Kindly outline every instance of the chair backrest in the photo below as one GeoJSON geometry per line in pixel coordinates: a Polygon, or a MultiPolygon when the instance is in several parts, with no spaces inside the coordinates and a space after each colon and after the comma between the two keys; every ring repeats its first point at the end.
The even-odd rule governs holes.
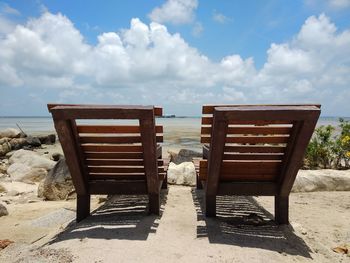
{"type": "Polygon", "coordinates": [[[206,104],[203,108],[203,113],[201,133],[201,142],[210,144],[203,149],[208,160],[200,162],[200,174],[208,179],[208,183],[217,184],[221,181],[250,182],[273,182],[284,187],[284,191],[290,191],[296,175],[301,165],[305,150],[311,137],[320,113],[320,105],[222,105],[218,106],[206,104]]]}
{"type": "Polygon", "coordinates": [[[65,155],[67,164],[71,172],[73,181],[78,194],[83,194],[88,192],[89,182],[105,180],[146,180],[148,186],[155,185],[160,185],[158,181],[159,177],[165,177],[164,169],[162,160],[158,160],[161,156],[161,148],[156,144],[163,141],[163,127],[155,124],[155,116],[162,116],[162,108],[151,106],[144,106],[88,105],[56,104],[49,104],[48,109],[52,114],[56,130],[65,155]],[[135,120],[139,122],[133,125],[125,124],[101,124],[95,120],[135,120]],[[81,120],[84,120],[85,124],[80,124],[81,120]],[[87,124],[85,120],[89,120],[87,124]]]}

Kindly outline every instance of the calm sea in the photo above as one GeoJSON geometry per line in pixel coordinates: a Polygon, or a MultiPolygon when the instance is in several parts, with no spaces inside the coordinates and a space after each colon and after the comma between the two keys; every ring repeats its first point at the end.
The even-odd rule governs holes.
{"type": "MultiPolygon", "coordinates": [[[[54,127],[53,122],[51,117],[0,117],[0,130],[11,127],[12,128],[17,128],[17,124],[24,132],[31,134],[46,133],[54,131],[54,127]]],[[[185,118],[165,118],[157,119],[157,123],[163,125],[165,130],[168,126],[168,128],[177,130],[182,129],[185,131],[188,129],[192,130],[197,128],[199,133],[200,129],[200,124],[201,120],[200,117],[187,117],[185,118]]],[[[329,125],[338,126],[339,122],[339,117],[320,117],[318,122],[318,126],[323,125],[329,125]]],[[[345,119],[350,121],[350,117],[348,117],[343,119],[345,119]]]]}
{"type": "MultiPolygon", "coordinates": [[[[165,118],[157,119],[156,122],[164,126],[164,138],[163,149],[177,150],[183,148],[187,148],[195,150],[201,150],[200,137],[200,133],[201,117],[188,117],[186,118],[165,118]]],[[[0,130],[10,127],[13,128],[17,128],[17,124],[25,133],[34,135],[43,134],[47,134],[55,132],[53,122],[51,117],[0,117],[0,130]]],[[[318,122],[318,126],[323,125],[328,125],[339,126],[338,117],[321,117],[318,122]]],[[[111,123],[109,120],[103,123],[111,123]]],[[[345,119],[350,121],[350,117],[345,119]]]]}

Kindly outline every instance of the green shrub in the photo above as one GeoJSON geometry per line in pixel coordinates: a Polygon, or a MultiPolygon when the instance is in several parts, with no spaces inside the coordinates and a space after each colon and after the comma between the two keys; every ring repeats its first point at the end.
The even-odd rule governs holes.
{"type": "Polygon", "coordinates": [[[316,128],[313,136],[307,148],[304,160],[304,168],[316,169],[319,168],[327,169],[331,168],[340,169],[350,169],[350,122],[343,119],[339,119],[340,134],[334,135],[335,128],[331,125],[325,126],[321,126],[316,128]]]}

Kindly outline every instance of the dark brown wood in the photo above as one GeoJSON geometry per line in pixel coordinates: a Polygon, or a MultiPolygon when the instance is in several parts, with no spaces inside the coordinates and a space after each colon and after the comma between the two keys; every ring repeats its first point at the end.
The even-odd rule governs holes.
{"type": "MultiPolygon", "coordinates": [[[[129,134],[140,133],[140,128],[139,126],[131,125],[78,125],[77,128],[79,133],[100,133],[104,134],[108,133],[117,134],[123,133],[129,134]]],[[[163,126],[156,125],[156,133],[163,133],[163,126]]]]}
{"type": "MultiPolygon", "coordinates": [[[[226,137],[225,143],[237,143],[246,144],[244,143],[255,144],[267,143],[272,144],[283,144],[287,142],[288,142],[289,136],[236,136],[232,137],[226,137]]],[[[210,143],[211,137],[209,136],[202,136],[201,139],[201,143],[210,143]]]]}
{"type": "Polygon", "coordinates": [[[276,195],[275,198],[275,219],[278,224],[289,224],[289,196],[284,196],[276,195]]]}
{"type": "Polygon", "coordinates": [[[49,110],[52,114],[56,128],[78,196],[77,203],[77,220],[79,221],[89,215],[90,209],[90,194],[149,194],[149,209],[151,213],[159,214],[159,198],[160,188],[166,178],[166,174],[163,160],[161,159],[162,149],[156,142],[163,142],[163,127],[155,124],[155,116],[161,115],[162,109],[158,107],[148,106],[119,106],[97,105],[48,105],[49,110]],[[76,125],[76,119],[136,119],[140,125],[76,125]]]}
{"type": "MultiPolygon", "coordinates": [[[[280,134],[289,134],[291,130],[291,127],[287,127],[285,126],[281,127],[269,126],[268,127],[264,126],[256,126],[250,127],[239,126],[235,127],[228,127],[227,132],[227,134],[240,134],[259,135],[280,134]]],[[[203,135],[207,134],[210,135],[211,133],[212,128],[207,126],[206,128],[205,126],[201,128],[201,134],[203,135]]]]}
{"type": "Polygon", "coordinates": [[[130,152],[85,152],[84,154],[87,160],[88,159],[143,159],[143,154],[142,152],[138,153],[130,152]]]}
{"type": "Polygon", "coordinates": [[[81,145],[82,149],[86,152],[142,152],[142,146],[140,145],[83,145],[85,144],[81,145]]]}
{"type": "MultiPolygon", "coordinates": [[[[137,143],[141,143],[141,136],[80,136],[80,142],[83,143],[95,143],[93,144],[99,143],[112,144],[137,143]]],[[[156,141],[158,142],[162,142],[163,140],[163,136],[156,136],[156,141]]]]}
{"type": "Polygon", "coordinates": [[[67,165],[72,176],[72,179],[77,195],[85,196],[88,192],[86,176],[85,177],[84,172],[81,167],[78,152],[76,148],[76,145],[72,131],[71,122],[68,120],[62,120],[54,118],[54,122],[55,126],[58,136],[60,142],[65,156],[70,156],[66,160],[67,165]]]}
{"type": "Polygon", "coordinates": [[[52,109],[56,107],[78,108],[82,108],[99,109],[111,108],[116,109],[135,109],[154,108],[154,115],[157,116],[162,116],[162,107],[154,106],[149,106],[129,105],[102,105],[82,104],[63,104],[51,103],[47,105],[48,107],[49,112],[53,113],[52,112],[52,109]]]}
{"type": "MultiPolygon", "coordinates": [[[[146,175],[143,173],[129,173],[125,174],[121,173],[90,173],[90,181],[95,180],[141,180],[146,180],[146,175]]],[[[158,178],[160,181],[165,180],[166,174],[165,172],[161,172],[163,173],[158,173],[158,178]]]]}
{"type": "MultiPolygon", "coordinates": [[[[143,166],[144,164],[143,160],[133,159],[126,159],[122,160],[114,159],[88,159],[84,162],[89,166],[93,165],[116,166],[143,166]]],[[[164,163],[163,160],[158,160],[158,167],[163,167],[164,163]]]]}
{"type": "Polygon", "coordinates": [[[212,136],[211,145],[211,149],[209,157],[211,161],[208,165],[208,173],[211,176],[207,178],[207,182],[205,191],[206,193],[206,216],[216,216],[216,198],[217,190],[219,183],[221,165],[225,143],[226,134],[228,125],[226,121],[222,118],[220,114],[218,115],[214,115],[213,130],[217,131],[216,132],[215,136],[212,136]]]}
{"type": "Polygon", "coordinates": [[[158,169],[157,159],[157,155],[155,124],[154,113],[150,112],[148,117],[139,120],[140,124],[140,128],[142,140],[144,165],[145,172],[147,181],[147,185],[149,200],[149,211],[152,213],[159,214],[159,208],[160,210],[159,201],[159,180],[157,171],[158,169]]]}
{"type": "Polygon", "coordinates": [[[224,154],[224,155],[223,159],[226,160],[282,160],[282,159],[284,155],[279,153],[275,154],[262,154],[256,153],[258,154],[246,153],[231,153],[227,154],[224,154]]]}
{"type": "Polygon", "coordinates": [[[215,199],[217,195],[264,195],[275,196],[275,212],[276,222],[283,224],[288,224],[288,197],[301,164],[307,146],[320,114],[320,105],[250,105],[246,106],[236,105],[228,105],[218,107],[212,106],[203,106],[203,114],[208,114],[202,117],[202,141],[211,145],[203,145],[203,158],[207,159],[200,162],[198,169],[197,186],[204,182],[206,186],[206,212],[208,216],[215,216],[215,199]],[[220,127],[218,123],[227,123],[220,127]]]}
{"type": "MultiPolygon", "coordinates": [[[[88,166],[88,171],[91,173],[144,173],[145,169],[144,167],[137,167],[133,166],[129,167],[121,166],[88,166]]],[[[162,173],[164,172],[164,168],[162,167],[158,167],[158,173],[162,173]]]]}
{"type": "Polygon", "coordinates": [[[91,194],[116,194],[129,195],[142,194],[146,194],[148,193],[147,189],[146,182],[145,180],[120,180],[122,181],[116,180],[94,180],[89,182],[90,195],[91,194]]]}
{"type": "Polygon", "coordinates": [[[287,107],[294,106],[314,106],[320,109],[322,105],[318,104],[266,104],[256,105],[250,104],[242,105],[236,104],[238,105],[226,104],[217,104],[215,105],[203,105],[202,108],[202,114],[213,114],[215,107],[232,107],[230,108],[237,107],[244,107],[259,106],[264,107],[268,106],[273,107],[278,107],[283,106],[287,107]]]}
{"type": "Polygon", "coordinates": [[[313,132],[316,126],[318,117],[319,117],[319,113],[315,114],[315,118],[312,120],[304,121],[299,130],[299,135],[294,141],[294,145],[291,156],[288,160],[288,162],[285,166],[284,175],[280,176],[285,178],[280,181],[280,191],[279,196],[288,196],[291,190],[298,172],[302,164],[303,158],[308,144],[311,138],[313,132]]]}
{"type": "Polygon", "coordinates": [[[79,222],[85,218],[90,215],[90,194],[83,195],[77,194],[77,217],[76,221],[79,222]]]}
{"type": "Polygon", "coordinates": [[[229,152],[248,153],[284,153],[285,149],[286,149],[285,146],[281,146],[263,145],[256,146],[246,145],[233,146],[231,145],[226,145],[224,149],[225,152],[229,152]]]}
{"type": "MultiPolygon", "coordinates": [[[[230,120],[229,119],[228,124],[233,125],[262,125],[281,124],[290,124],[292,123],[285,120],[244,120],[246,121],[238,120],[230,120]]],[[[202,117],[202,125],[212,125],[213,123],[213,118],[211,117],[202,117]]]]}

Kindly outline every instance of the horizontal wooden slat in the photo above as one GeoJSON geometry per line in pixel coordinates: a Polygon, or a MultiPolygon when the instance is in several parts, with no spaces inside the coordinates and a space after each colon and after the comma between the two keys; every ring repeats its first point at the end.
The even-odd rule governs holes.
{"type": "MultiPolygon", "coordinates": [[[[280,143],[287,143],[289,138],[289,136],[237,136],[233,137],[226,137],[225,143],[250,143],[252,144],[263,143],[277,144],[280,143]]],[[[202,136],[201,138],[201,142],[204,143],[210,143],[211,137],[207,136],[202,136]]]]}
{"type": "MultiPolygon", "coordinates": [[[[144,167],[134,167],[136,166],[130,167],[123,167],[117,166],[113,167],[109,166],[88,166],[88,171],[91,173],[142,173],[146,170],[145,169],[144,167]]],[[[164,172],[164,171],[163,167],[158,167],[158,171],[159,173],[164,172]]]]}
{"type": "MultiPolygon", "coordinates": [[[[262,169],[279,168],[281,164],[281,161],[223,161],[221,167],[221,172],[227,171],[232,172],[232,171],[236,171],[236,169],[262,169]]],[[[200,160],[199,164],[201,168],[207,168],[208,164],[208,160],[200,160]]]]}
{"type": "Polygon", "coordinates": [[[113,167],[107,166],[109,167],[101,166],[89,166],[88,169],[89,173],[144,173],[145,170],[144,167],[113,167]]]}
{"type": "MultiPolygon", "coordinates": [[[[262,120],[240,120],[238,121],[234,120],[230,120],[229,119],[228,124],[235,125],[260,125],[279,124],[292,124],[292,122],[291,121],[281,120],[270,120],[266,121],[262,120]]],[[[213,118],[211,117],[202,117],[202,125],[212,125],[213,121],[213,118]]]]}
{"type": "Polygon", "coordinates": [[[149,106],[129,105],[108,105],[78,104],[58,104],[52,103],[47,105],[48,107],[49,112],[53,112],[52,111],[55,107],[62,108],[72,108],[72,107],[77,109],[100,110],[106,111],[107,110],[113,110],[115,114],[116,109],[118,111],[140,111],[153,108],[155,117],[160,117],[163,115],[163,111],[162,107],[156,106],[149,106]]]}
{"type": "MultiPolygon", "coordinates": [[[[140,159],[141,160],[123,160],[105,159],[89,159],[85,161],[85,164],[90,165],[90,166],[93,165],[99,166],[97,165],[102,165],[109,166],[107,165],[126,166],[142,166],[144,165],[144,161],[140,159]]],[[[158,166],[163,166],[164,164],[163,160],[159,160],[158,162],[158,166]]]]}
{"type": "MultiPolygon", "coordinates": [[[[291,130],[291,127],[274,127],[268,126],[270,127],[263,126],[245,127],[239,126],[241,127],[228,127],[227,132],[227,134],[248,134],[257,135],[262,134],[260,135],[285,134],[289,134],[291,130]]],[[[201,130],[201,134],[211,134],[212,127],[202,127],[201,130]]]]}
{"type": "Polygon", "coordinates": [[[249,154],[245,154],[239,153],[241,154],[224,154],[223,157],[224,160],[282,160],[282,159],[284,155],[282,154],[253,154],[247,153],[249,154]]]}
{"type": "MultiPolygon", "coordinates": [[[[106,173],[90,173],[89,175],[90,181],[97,180],[141,180],[139,179],[144,180],[146,179],[146,175],[143,173],[124,174],[120,173],[119,174],[115,173],[116,174],[106,173]]],[[[159,180],[163,180],[165,177],[165,172],[161,172],[163,173],[158,173],[158,178],[159,180]]]]}
{"type": "Polygon", "coordinates": [[[253,107],[258,106],[273,106],[277,107],[284,106],[315,106],[319,108],[322,106],[319,104],[285,104],[275,105],[271,104],[257,105],[230,105],[226,104],[224,105],[203,105],[202,110],[202,114],[213,114],[215,106],[216,107],[242,107],[242,106],[246,107],[253,106],[253,107]]]}
{"type": "MultiPolygon", "coordinates": [[[[231,180],[250,181],[267,181],[274,180],[277,176],[279,172],[281,165],[281,161],[223,161],[220,171],[220,180],[227,181],[231,180]]],[[[206,179],[207,175],[207,160],[201,160],[200,163],[199,172],[201,181],[206,179]]]]}
{"type": "MultiPolygon", "coordinates": [[[[111,143],[109,144],[118,143],[140,143],[141,141],[141,136],[80,136],[79,138],[81,143],[111,143]]],[[[159,142],[163,142],[163,137],[162,135],[158,135],[157,137],[156,135],[156,141],[159,142]]]]}
{"type": "Polygon", "coordinates": [[[146,194],[148,193],[147,188],[147,184],[145,179],[141,180],[136,180],[136,177],[135,180],[107,180],[109,181],[102,180],[98,180],[90,181],[89,184],[89,193],[92,194],[146,194]]]}
{"type": "Polygon", "coordinates": [[[257,146],[244,145],[240,146],[225,146],[224,151],[227,152],[231,152],[250,153],[284,153],[286,147],[280,146],[257,146]]]}
{"type": "Polygon", "coordinates": [[[102,152],[85,152],[84,155],[86,159],[143,159],[143,153],[117,152],[110,153],[102,152]]]}
{"type": "Polygon", "coordinates": [[[83,151],[88,152],[142,152],[143,149],[141,145],[81,145],[83,151]]]}
{"type": "MultiPolygon", "coordinates": [[[[78,125],[77,127],[78,133],[114,133],[112,134],[118,133],[116,134],[125,133],[140,133],[140,128],[139,126],[131,125],[78,125]]],[[[163,133],[163,126],[157,125],[156,128],[156,133],[163,133]]]]}

